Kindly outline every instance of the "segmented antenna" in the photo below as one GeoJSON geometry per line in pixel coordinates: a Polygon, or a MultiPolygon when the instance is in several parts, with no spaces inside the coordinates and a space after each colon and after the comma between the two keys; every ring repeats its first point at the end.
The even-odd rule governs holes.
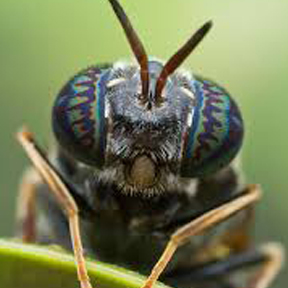
{"type": "Polygon", "coordinates": [[[133,28],[131,23],[120,4],[117,0],[109,0],[110,3],[117,17],[120,22],[125,33],[129,43],[136,58],[140,66],[141,70],[140,72],[142,85],[142,94],[144,98],[144,101],[148,99],[149,83],[148,59],[148,57],[143,45],[134,29],[133,28]]]}
{"type": "Polygon", "coordinates": [[[173,55],[165,65],[162,70],[156,84],[155,99],[156,103],[160,104],[162,98],[161,94],[167,80],[167,79],[183,62],[191,53],[197,46],[208,32],[212,26],[212,21],[208,21],[195,33],[194,33],[188,41],[173,55]]]}

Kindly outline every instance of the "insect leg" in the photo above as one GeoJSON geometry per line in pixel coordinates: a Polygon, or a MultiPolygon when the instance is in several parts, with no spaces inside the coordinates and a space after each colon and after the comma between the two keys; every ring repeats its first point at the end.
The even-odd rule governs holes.
{"type": "Polygon", "coordinates": [[[239,254],[248,251],[251,245],[251,228],[254,223],[255,211],[255,205],[252,205],[242,210],[240,215],[237,215],[231,225],[226,229],[222,235],[220,234],[215,240],[208,243],[202,247],[199,251],[200,261],[203,262],[203,259],[207,259],[208,262],[211,259],[220,259],[229,255],[234,254],[239,254]]]}
{"type": "Polygon", "coordinates": [[[42,181],[37,171],[33,167],[26,170],[19,187],[19,195],[17,203],[17,214],[16,218],[17,224],[17,230],[20,234],[23,242],[34,242],[36,238],[35,225],[36,225],[35,220],[35,194],[37,189],[37,185],[41,183],[42,181]]]}
{"type": "Polygon", "coordinates": [[[243,210],[243,214],[240,220],[231,227],[221,236],[220,236],[218,241],[222,243],[222,245],[223,245],[227,246],[232,253],[240,253],[246,251],[250,248],[249,247],[251,243],[251,229],[254,223],[255,217],[255,207],[256,206],[252,205],[243,210]]]}
{"type": "Polygon", "coordinates": [[[224,259],[230,255],[240,254],[245,252],[249,250],[251,246],[251,229],[254,222],[254,215],[255,209],[254,204],[240,211],[242,212],[232,219],[233,220],[227,228],[223,233],[218,235],[215,239],[204,245],[198,250],[194,257],[198,259],[199,263],[204,263],[212,261],[224,259]]]}
{"type": "Polygon", "coordinates": [[[248,284],[245,288],[264,288],[268,287],[278,273],[284,261],[284,250],[282,246],[280,244],[276,243],[269,243],[265,245],[263,245],[260,249],[265,257],[266,255],[266,259],[261,265],[261,266],[257,272],[248,280],[248,284]]]}
{"type": "Polygon", "coordinates": [[[250,185],[243,194],[231,201],[209,211],[188,223],[171,235],[170,241],[168,243],[163,253],[158,261],[152,270],[151,273],[143,287],[144,288],[151,288],[165,268],[174,254],[178,248],[184,244],[189,241],[190,237],[194,236],[203,232],[207,229],[211,227],[220,222],[221,222],[247,207],[251,206],[254,203],[260,198],[261,194],[259,187],[256,185],[250,185]]]}
{"type": "Polygon", "coordinates": [[[202,264],[201,265],[185,269],[179,269],[179,271],[173,271],[164,276],[164,282],[166,282],[170,285],[176,284],[181,287],[183,285],[199,282],[213,280],[217,282],[222,276],[225,280],[229,274],[240,271],[244,271],[251,267],[258,266],[259,268],[257,272],[250,278],[248,280],[249,285],[246,287],[253,288],[262,288],[267,287],[278,273],[282,265],[284,252],[282,246],[277,243],[268,243],[256,249],[251,249],[241,253],[232,255],[224,259],[215,262],[214,259],[210,262],[202,264]]]}
{"type": "Polygon", "coordinates": [[[68,189],[61,179],[57,173],[53,168],[39,147],[34,140],[32,134],[25,130],[18,133],[17,137],[19,141],[28,155],[33,164],[36,168],[45,182],[46,182],[55,196],[63,210],[65,211],[68,219],[73,247],[76,262],[77,266],[78,278],[81,284],[81,288],[92,288],[87,271],[85,264],[85,262],[82,243],[80,235],[79,222],[78,207],[74,200],[70,194],[68,189]]]}

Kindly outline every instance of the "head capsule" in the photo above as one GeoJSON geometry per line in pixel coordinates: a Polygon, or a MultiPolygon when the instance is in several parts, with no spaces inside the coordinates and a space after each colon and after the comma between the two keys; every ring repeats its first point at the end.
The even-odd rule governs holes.
{"type": "MultiPolygon", "coordinates": [[[[163,191],[177,189],[182,178],[202,177],[214,172],[229,164],[240,148],[243,137],[243,122],[238,108],[227,92],[215,83],[198,77],[188,76],[175,71],[199,44],[212,26],[212,22],[207,22],[164,64],[158,61],[150,61],[140,40],[123,10],[117,0],[109,0],[123,28],[138,64],[121,67],[113,66],[89,68],[78,74],[64,86],[56,100],[53,111],[53,125],[56,136],[61,146],[82,162],[95,167],[102,168],[98,176],[101,181],[113,181],[123,190],[140,192],[144,191],[151,195],[163,191]]],[[[185,178],[183,184],[187,183],[185,178]]]]}
{"type": "Polygon", "coordinates": [[[196,103],[188,119],[187,128],[183,138],[183,147],[181,165],[181,176],[186,177],[201,177],[219,170],[229,164],[231,160],[235,157],[241,146],[244,132],[244,128],[241,114],[236,104],[225,89],[211,81],[197,77],[195,82],[196,98],[196,103]]]}

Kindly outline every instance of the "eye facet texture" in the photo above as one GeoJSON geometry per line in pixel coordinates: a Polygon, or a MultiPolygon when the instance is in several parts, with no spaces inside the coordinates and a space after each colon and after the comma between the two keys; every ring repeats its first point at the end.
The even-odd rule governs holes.
{"type": "Polygon", "coordinates": [[[187,129],[184,138],[184,142],[181,165],[181,176],[186,177],[197,177],[206,175],[214,172],[226,166],[234,158],[241,146],[243,138],[244,130],[242,118],[239,110],[236,104],[225,89],[221,87],[209,80],[205,80],[197,76],[195,84],[196,88],[196,106],[194,110],[191,124],[187,129]]]}
{"type": "Polygon", "coordinates": [[[106,135],[107,131],[105,115],[105,104],[106,84],[109,73],[104,69],[93,67],[79,73],[65,85],[59,94],[55,102],[53,110],[53,127],[55,135],[61,146],[79,160],[87,164],[100,167],[104,164],[105,158],[106,135]]]}

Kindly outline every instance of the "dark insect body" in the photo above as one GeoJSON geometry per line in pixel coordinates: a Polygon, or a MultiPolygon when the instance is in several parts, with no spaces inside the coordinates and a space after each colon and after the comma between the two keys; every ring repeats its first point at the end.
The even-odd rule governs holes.
{"type": "Polygon", "coordinates": [[[78,73],[60,91],[53,109],[53,128],[59,144],[55,153],[48,159],[27,131],[19,132],[18,137],[41,176],[34,169],[30,169],[24,178],[21,191],[19,219],[24,240],[45,243],[57,243],[65,247],[74,249],[81,287],[91,287],[86,271],[82,250],[82,243],[88,254],[103,261],[119,264],[147,275],[153,270],[144,286],[151,287],[158,277],[167,284],[177,287],[200,287],[217,288],[246,286],[234,276],[253,265],[259,269],[246,281],[249,288],[263,288],[268,286],[281,265],[282,251],[279,245],[270,244],[257,249],[251,247],[250,227],[253,220],[253,208],[260,195],[259,188],[253,184],[244,188],[239,178],[239,173],[232,162],[241,147],[244,129],[241,114],[235,102],[224,88],[214,82],[188,72],[176,70],[199,43],[212,26],[211,22],[206,22],[165,65],[161,61],[148,57],[143,46],[117,0],[109,0],[125,32],[138,63],[117,63],[91,67],[78,73]],[[79,235],[79,214],[80,215],[81,239],[79,235]],[[39,212],[35,217],[36,202],[39,212]],[[161,260],[155,265],[161,255],[161,260]]]}

